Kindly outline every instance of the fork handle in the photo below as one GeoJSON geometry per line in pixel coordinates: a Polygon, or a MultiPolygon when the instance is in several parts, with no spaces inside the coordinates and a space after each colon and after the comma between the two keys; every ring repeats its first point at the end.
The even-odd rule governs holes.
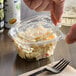
{"type": "Polygon", "coordinates": [[[28,76],[35,76],[45,71],[48,71],[46,70],[48,69],[44,68],[28,76]]]}

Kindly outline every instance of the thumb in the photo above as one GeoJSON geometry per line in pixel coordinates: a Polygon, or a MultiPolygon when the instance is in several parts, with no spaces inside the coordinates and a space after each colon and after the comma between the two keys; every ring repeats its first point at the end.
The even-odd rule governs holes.
{"type": "Polygon", "coordinates": [[[51,18],[54,24],[57,25],[58,21],[53,10],[51,10],[51,18]]]}
{"type": "Polygon", "coordinates": [[[66,37],[66,42],[69,44],[76,42],[76,24],[72,25],[72,26],[67,36],[66,37]]]}

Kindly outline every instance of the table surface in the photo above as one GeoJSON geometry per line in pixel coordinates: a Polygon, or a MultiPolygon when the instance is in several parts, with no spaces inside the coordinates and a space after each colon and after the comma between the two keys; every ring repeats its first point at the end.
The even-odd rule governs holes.
{"type": "MultiPolygon", "coordinates": [[[[17,76],[24,73],[32,70],[45,65],[50,63],[51,62],[51,58],[47,59],[45,59],[38,61],[28,61],[28,62],[22,59],[17,55],[16,48],[12,40],[8,35],[8,31],[6,31],[8,30],[4,31],[4,33],[0,34],[0,76],[17,76]]],[[[63,40],[59,41],[56,47],[54,54],[54,61],[58,60],[63,57],[70,60],[71,61],[71,65],[74,67],[76,67],[76,61],[75,58],[76,56],[75,53],[76,55],[75,51],[76,53],[75,48],[76,50],[75,46],[76,46],[75,44],[70,45],[66,44],[67,43],[63,40]]],[[[68,32],[70,27],[62,27],[61,29],[66,35],[67,33],[68,32]]]]}

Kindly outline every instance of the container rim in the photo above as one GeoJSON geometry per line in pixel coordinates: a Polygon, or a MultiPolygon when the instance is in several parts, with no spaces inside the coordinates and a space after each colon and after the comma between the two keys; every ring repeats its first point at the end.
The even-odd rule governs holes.
{"type": "MultiPolygon", "coordinates": [[[[14,32],[19,32],[17,31],[20,26],[20,24],[22,24],[24,22],[28,22],[32,20],[36,19],[36,18],[41,16],[50,18],[51,20],[50,15],[48,12],[47,14],[42,12],[42,13],[39,14],[28,18],[29,19],[25,19],[20,22],[15,26],[14,26],[10,29],[8,34],[12,37],[12,39],[16,41],[17,40],[19,42],[18,40],[13,37],[12,36],[13,31],[14,33],[13,29],[16,31],[14,32]],[[19,25],[19,26],[18,27],[18,25],[19,25]]],[[[30,43],[25,43],[28,44],[39,44],[45,42],[52,41],[50,42],[57,40],[65,39],[65,36],[59,28],[60,27],[55,26],[53,23],[52,21],[52,27],[51,27],[55,33],[57,30],[60,34],[59,38],[58,36],[55,38],[51,40],[41,41],[30,43]]],[[[50,26],[51,26],[51,25],[50,24],[50,26]]],[[[21,42],[20,41],[20,43],[21,43],[21,42]]]]}

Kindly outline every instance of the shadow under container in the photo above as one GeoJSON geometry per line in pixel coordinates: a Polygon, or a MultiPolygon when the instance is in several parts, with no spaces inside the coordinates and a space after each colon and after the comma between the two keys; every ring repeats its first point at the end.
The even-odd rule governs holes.
{"type": "Polygon", "coordinates": [[[30,59],[40,60],[40,59],[52,57],[54,54],[54,50],[56,46],[57,42],[58,41],[62,39],[64,39],[64,34],[60,31],[58,27],[53,24],[52,20],[51,20],[49,15],[41,14],[42,15],[37,15],[30,18],[26,20],[24,20],[20,23],[10,29],[9,34],[13,40],[17,48],[18,55],[22,58],[26,60],[26,59],[30,60],[28,59],[32,60],[30,59]],[[50,36],[54,36],[53,38],[49,38],[49,36],[52,37],[50,36]]]}

